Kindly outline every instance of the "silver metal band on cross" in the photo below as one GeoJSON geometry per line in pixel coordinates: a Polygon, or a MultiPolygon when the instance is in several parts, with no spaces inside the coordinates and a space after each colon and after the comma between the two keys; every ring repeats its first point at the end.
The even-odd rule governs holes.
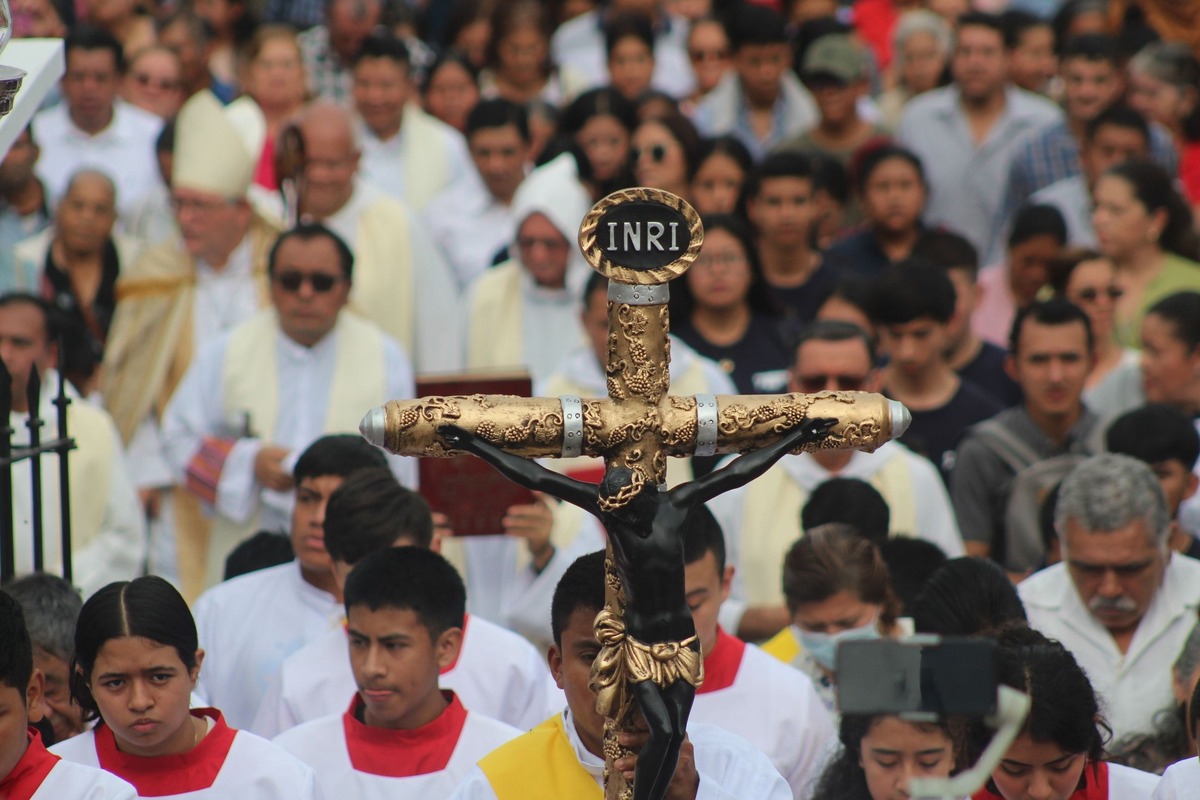
{"type": "Polygon", "coordinates": [[[609,302],[633,305],[657,305],[666,304],[669,300],[669,288],[667,284],[638,285],[621,283],[617,281],[610,281],[608,285],[608,298],[609,302]]]}
{"type": "MultiPolygon", "coordinates": [[[[697,437],[694,452],[695,457],[716,455],[718,439],[718,403],[715,395],[711,394],[695,394],[696,403],[697,437]]],[[[563,458],[581,457],[583,449],[583,420],[582,399],[577,396],[561,396],[560,400],[563,416],[564,432],[561,454],[563,458]]]]}
{"type": "Polygon", "coordinates": [[[575,458],[583,454],[583,417],[582,400],[577,396],[561,396],[560,400],[563,416],[564,434],[561,454],[563,458],[575,458]]]}

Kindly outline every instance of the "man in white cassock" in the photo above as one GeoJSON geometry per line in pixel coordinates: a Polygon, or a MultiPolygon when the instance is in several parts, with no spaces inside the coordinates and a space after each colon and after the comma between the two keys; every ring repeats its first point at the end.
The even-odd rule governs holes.
{"type": "MultiPolygon", "coordinates": [[[[461,617],[461,637],[456,656],[440,667],[440,687],[454,691],[468,709],[524,731],[534,726],[561,703],[561,693],[554,687],[540,653],[519,635],[472,612],[461,617]]],[[[338,591],[342,591],[350,571],[374,554],[390,548],[431,548],[434,544],[432,514],[422,497],[400,486],[386,470],[362,470],[346,480],[331,496],[324,519],[325,541],[338,591]]],[[[271,736],[322,717],[341,714],[356,686],[352,658],[347,657],[347,632],[340,626],[321,635],[285,659],[265,695],[251,730],[263,736],[271,736]]]]}
{"type": "MultiPolygon", "coordinates": [[[[293,498],[292,467],[301,451],[323,434],[355,431],[364,409],[413,394],[412,368],[403,349],[377,326],[345,309],[351,290],[354,258],[344,243],[328,228],[305,223],[282,234],[269,254],[270,307],[203,347],[184,377],[164,414],[162,437],[166,455],[178,480],[213,512],[212,531],[206,556],[206,586],[221,580],[225,558],[238,543],[258,529],[281,533],[288,528],[293,498]]],[[[415,461],[393,457],[392,466],[406,483],[415,484],[415,461]]]]}
{"type": "Polygon", "coordinates": [[[293,728],[274,739],[274,743],[313,768],[320,792],[327,797],[351,797],[358,800],[444,800],[478,759],[522,732],[483,715],[452,690],[444,689],[439,673],[458,659],[464,633],[465,590],[458,572],[440,556],[422,547],[386,548],[366,557],[350,572],[345,585],[347,636],[341,645],[342,657],[350,662],[357,690],[342,693],[342,711],[293,728]]]}
{"type": "Polygon", "coordinates": [[[384,454],[352,433],[318,438],[297,458],[293,473],[297,491],[289,537],[296,558],[284,564],[247,573],[218,584],[201,595],[194,608],[200,644],[206,651],[204,667],[195,693],[208,704],[219,705],[232,725],[253,731],[251,723],[285,658],[330,631],[339,631],[342,618],[340,585],[334,580],[330,556],[324,546],[324,517],[329,498],[349,475],[363,469],[387,468],[384,454]]]}
{"type": "Polygon", "coordinates": [[[355,58],[353,69],[353,101],[358,116],[357,131],[363,153],[364,173],[381,189],[419,212],[441,191],[470,177],[471,161],[463,135],[410,100],[413,84],[408,50],[404,42],[390,32],[380,30],[367,37],[355,58]]]}
{"type": "MultiPolygon", "coordinates": [[[[849,450],[828,450],[786,456],[751,484],[719,496],[708,504],[722,527],[729,546],[728,562],[735,567],[730,600],[723,605],[720,624],[748,641],[761,640],[775,635],[791,622],[782,591],[781,565],[790,545],[801,535],[800,512],[813,488],[833,477],[858,478],[873,485],[889,505],[891,534],[922,538],[939,546],[950,557],[964,555],[964,547],[943,481],[932,463],[896,442],[887,442],[872,453],[849,450]]],[[[880,382],[871,339],[854,324],[833,321],[816,323],[801,334],[789,378],[789,392],[810,392],[842,390],[879,391],[880,382]]]]}
{"type": "Polygon", "coordinates": [[[161,415],[198,348],[251,317],[269,302],[266,275],[267,254],[278,234],[278,226],[255,213],[246,198],[263,141],[252,134],[256,126],[239,124],[210,91],[193,94],[179,112],[171,179],[171,199],[180,233],[145,252],[121,274],[117,286],[118,301],[105,349],[100,392],[126,446],[132,477],[154,522],[152,528],[151,571],[179,581],[184,596],[193,600],[202,588],[209,523],[195,497],[176,486],[175,475],[164,457],[160,433],[161,415]]]}
{"type": "Polygon", "coordinates": [[[717,622],[720,609],[730,590],[735,567],[726,564],[724,534],[707,508],[692,515],[682,533],[685,565],[685,596],[693,618],[704,658],[704,681],[697,690],[690,719],[710,724],[743,736],[768,756],[787,781],[796,800],[808,799],[819,777],[838,731],[808,676],[723,630],[717,622]]]}
{"type": "MultiPolygon", "coordinates": [[[[72,400],[67,412],[68,433],[78,444],[68,455],[71,520],[73,581],[86,597],[111,581],[131,579],[139,575],[146,550],[144,522],[138,498],[126,469],[122,447],[111,418],[103,410],[82,400],[68,384],[67,393],[72,400]]],[[[14,448],[29,443],[27,388],[34,367],[42,380],[37,412],[43,420],[42,441],[57,437],[57,409],[53,402],[59,387],[57,339],[48,307],[41,299],[25,294],[0,295],[0,356],[11,376],[12,408],[8,424],[13,430],[14,448]]],[[[44,570],[56,574],[63,573],[58,457],[45,455],[41,459],[44,570]]],[[[31,463],[25,461],[13,468],[13,505],[16,565],[19,573],[33,570],[32,495],[31,463]]]]}
{"type": "Polygon", "coordinates": [[[530,137],[527,113],[523,107],[506,99],[496,98],[478,102],[467,117],[466,136],[474,168],[471,175],[441,191],[423,211],[425,223],[455,275],[460,287],[464,287],[490,267],[498,253],[512,242],[514,228],[511,208],[514,194],[525,177],[530,157],[530,137]]]}
{"type": "Polygon", "coordinates": [[[355,280],[350,296],[351,307],[397,340],[405,348],[418,372],[456,371],[462,364],[460,307],[456,280],[420,221],[404,203],[382,192],[360,172],[360,153],[349,111],[327,101],[316,101],[303,112],[298,121],[305,148],[305,168],[300,195],[300,207],[303,219],[319,221],[337,233],[355,256],[355,280]]]}
{"type": "Polygon", "coordinates": [[[466,365],[469,370],[497,368],[525,368],[537,384],[548,377],[575,348],[585,343],[579,320],[580,297],[590,271],[577,244],[579,225],[591,206],[590,196],[580,182],[575,159],[565,153],[532,172],[516,192],[511,209],[516,228],[511,258],[477,278],[466,291],[466,365]]]}
{"type": "MultiPolygon", "coordinates": [[[[604,718],[595,710],[596,697],[589,685],[592,663],[601,649],[592,625],[604,604],[604,552],[596,552],[579,558],[565,572],[556,589],[553,601],[554,644],[548,650],[548,661],[555,680],[566,696],[567,706],[528,733],[505,744],[482,759],[451,795],[452,800],[601,800],[604,764],[603,739],[604,718]]],[[[789,786],[766,756],[745,739],[719,727],[699,721],[693,712],[668,793],[672,797],[694,800],[787,800],[793,796],[789,786]]],[[[617,762],[631,783],[635,764],[617,762]]],[[[643,743],[633,742],[634,750],[643,743]]]]}

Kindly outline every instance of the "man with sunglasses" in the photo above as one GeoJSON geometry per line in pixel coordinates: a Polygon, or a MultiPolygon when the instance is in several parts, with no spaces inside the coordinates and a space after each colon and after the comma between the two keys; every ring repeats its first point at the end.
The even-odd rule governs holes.
{"type": "MultiPolygon", "coordinates": [[[[163,438],[166,455],[180,482],[215,513],[207,549],[205,585],[220,581],[226,556],[241,540],[258,529],[281,533],[287,531],[294,501],[292,467],[298,454],[323,434],[354,432],[365,408],[414,394],[412,369],[402,347],[373,324],[344,309],[351,291],[353,255],[337,235],[319,224],[303,224],[282,234],[269,254],[270,307],[203,347],[181,382],[164,415],[163,438]]],[[[415,483],[414,461],[393,457],[390,463],[398,478],[411,485],[415,483]]]]}
{"type": "MultiPolygon", "coordinates": [[[[774,635],[790,623],[781,586],[780,566],[789,547],[801,535],[800,512],[813,488],[833,477],[859,478],[873,485],[889,504],[891,534],[926,538],[952,557],[964,554],[964,547],[946,489],[934,465],[896,442],[889,442],[872,453],[849,450],[827,450],[787,456],[748,486],[727,493],[708,503],[729,541],[729,563],[736,567],[730,597],[721,607],[721,626],[747,640],[760,640],[774,635]]],[[[848,391],[878,392],[882,386],[873,343],[869,335],[855,324],[839,321],[820,321],[806,328],[800,337],[789,379],[789,392],[848,391]]]]}

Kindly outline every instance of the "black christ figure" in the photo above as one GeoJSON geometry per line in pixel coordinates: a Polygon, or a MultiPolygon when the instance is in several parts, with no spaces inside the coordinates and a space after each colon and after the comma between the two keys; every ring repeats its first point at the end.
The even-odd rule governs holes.
{"type": "Polygon", "coordinates": [[[515,483],[553,496],[577,506],[597,517],[607,529],[625,595],[624,626],[627,646],[649,654],[659,645],[679,654],[669,662],[648,655],[643,660],[658,672],[652,676],[635,674],[631,688],[648,727],[648,741],[638,754],[634,783],[634,800],[662,797],[673,776],[696,687],[682,676],[681,664],[701,659],[691,613],[685,601],[682,531],[691,510],[725,492],[742,486],[764,473],[784,455],[802,445],[824,439],[837,419],[806,419],[775,444],[744,455],[704,477],[666,491],[647,484],[637,491],[629,468],[609,466],[599,487],[558,474],[528,459],[509,454],[455,425],[442,425],[437,430],[447,447],[476,454],[515,483]],[[614,508],[610,500],[620,496],[628,499],[614,508]]]}

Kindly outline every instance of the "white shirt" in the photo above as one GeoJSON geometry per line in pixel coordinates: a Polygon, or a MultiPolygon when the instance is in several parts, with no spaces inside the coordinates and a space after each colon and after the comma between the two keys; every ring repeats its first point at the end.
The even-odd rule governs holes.
{"type": "MultiPolygon", "coordinates": [[[[787,800],[793,796],[786,782],[776,771],[767,757],[743,738],[717,727],[700,723],[693,718],[688,723],[688,736],[694,748],[695,766],[700,779],[697,800],[787,800]]],[[[586,749],[578,735],[570,709],[564,711],[564,730],[582,768],[602,787],[603,781],[604,759],[596,756],[586,749]]],[[[496,795],[483,771],[476,765],[451,796],[451,800],[496,800],[496,795]]],[[[530,765],[531,770],[537,769],[537,765],[530,765]]]]}
{"type": "Polygon", "coordinates": [[[1117,740],[1134,733],[1151,732],[1153,715],[1160,709],[1174,704],[1170,669],[1195,624],[1200,603],[1200,562],[1178,554],[1172,554],[1159,590],[1136,629],[1127,653],[1122,654],[1108,631],[1084,605],[1063,562],[1031,575],[1017,586],[1031,626],[1067,647],[1088,675],[1102,700],[1102,710],[1117,740]]]}
{"type": "Polygon", "coordinates": [[[424,224],[456,277],[460,291],[480,274],[492,266],[494,257],[515,238],[515,225],[510,206],[501,202],[489,192],[477,172],[473,170],[471,175],[445,189],[432,200],[423,212],[424,224]]]}
{"type": "MultiPolygon", "coordinates": [[[[415,345],[409,355],[417,373],[454,371],[462,367],[463,347],[461,338],[462,314],[457,281],[419,217],[400,201],[387,197],[373,183],[356,179],[352,195],[345,205],[322,222],[340,236],[352,251],[357,252],[360,216],[368,209],[381,202],[391,205],[395,213],[404,217],[410,235],[413,297],[395,297],[396,303],[411,304],[415,329],[415,345]]],[[[355,272],[368,267],[363,262],[355,262],[355,272]]],[[[351,303],[355,296],[352,288],[351,303]]]]}
{"type": "Polygon", "coordinates": [[[426,115],[425,123],[437,129],[441,154],[414,152],[418,145],[413,136],[409,135],[410,129],[402,123],[397,134],[386,140],[379,139],[364,123],[356,123],[358,140],[361,151],[360,174],[367,177],[377,187],[417,211],[423,210],[435,195],[425,196],[418,193],[417,188],[406,185],[406,163],[409,159],[444,161],[448,168],[447,181],[436,189],[440,191],[467,178],[473,169],[468,147],[461,133],[415,106],[409,106],[404,113],[426,115]]]}
{"type": "MultiPolygon", "coordinates": [[[[317,800],[315,778],[311,769],[283,750],[252,734],[232,729],[212,717],[218,713],[211,709],[192,711],[208,721],[209,731],[196,748],[186,754],[168,757],[174,760],[173,769],[154,768],[143,763],[154,759],[128,758],[142,763],[133,768],[109,769],[141,789],[140,797],[155,797],[164,800],[317,800]]],[[[121,760],[122,754],[109,752],[114,749],[111,732],[105,738],[109,743],[104,757],[99,752],[101,738],[92,730],[54,745],[50,750],[66,760],[103,769],[102,761],[121,760]]]]}
{"type": "Polygon", "coordinates": [[[245,236],[229,256],[225,265],[219,270],[200,260],[196,261],[196,286],[192,317],[194,346],[197,350],[255,315],[259,309],[257,287],[253,272],[253,256],[250,236],[245,236]]]}
{"type": "MultiPolygon", "coordinates": [[[[1193,757],[1169,766],[1163,774],[1152,796],[1152,800],[1192,800],[1195,795],[1196,787],[1200,785],[1200,759],[1193,757]]],[[[1116,800],[1116,795],[1110,795],[1116,800]]]]}
{"type": "Polygon", "coordinates": [[[697,692],[691,711],[691,720],[719,727],[743,737],[768,756],[787,781],[796,800],[807,799],[825,764],[829,741],[836,738],[837,732],[832,720],[807,676],[748,644],[721,632],[716,647],[705,657],[705,681],[697,692]]]}
{"type": "Polygon", "coordinates": [[[33,124],[34,137],[41,150],[35,169],[50,195],[50,207],[54,207],[65,191],[71,177],[81,169],[94,169],[111,177],[117,188],[116,202],[119,215],[122,220],[131,214],[142,197],[161,181],[155,154],[155,143],[163,123],[160,118],[137,107],[118,101],[114,107],[110,125],[95,135],[90,135],[79,129],[71,119],[65,101],[36,114],[33,124]]]}
{"type": "Polygon", "coordinates": [[[1091,219],[1093,203],[1092,198],[1083,175],[1076,175],[1058,181],[1035,192],[1029,199],[1028,204],[1049,205],[1057,209],[1064,218],[1067,232],[1067,245],[1074,247],[1098,248],[1098,242],[1091,219]]]}
{"type": "Polygon", "coordinates": [[[343,608],[334,596],[311,585],[303,579],[298,561],[292,562],[245,574],[219,584],[203,593],[195,604],[194,613],[201,646],[206,652],[196,692],[209,703],[222,709],[232,727],[249,728],[270,680],[277,674],[285,658],[328,631],[337,630],[343,608]]]}
{"type": "MultiPolygon", "coordinates": [[[[223,376],[231,332],[201,347],[164,412],[162,431],[163,449],[179,483],[184,482],[188,465],[201,446],[205,435],[238,438],[222,467],[217,490],[215,512],[235,522],[246,522],[258,511],[260,529],[278,532],[289,531],[294,493],[266,489],[259,484],[254,471],[255,458],[266,443],[291,449],[284,466],[289,470],[303,450],[323,434],[337,362],[339,330],[338,326],[312,347],[303,347],[276,328],[276,363],[280,402],[273,432],[259,429],[253,419],[248,422],[253,435],[245,436],[245,419],[224,418],[223,376]]],[[[415,392],[411,365],[400,346],[384,336],[384,364],[361,364],[363,370],[383,368],[388,398],[411,398],[415,392]]],[[[416,460],[389,455],[389,463],[398,479],[407,486],[416,486],[416,460]]]]}
{"type": "MultiPolygon", "coordinates": [[[[141,505],[128,472],[118,433],[107,412],[83,400],[68,383],[66,391],[72,402],[68,409],[68,433],[80,448],[89,446],[78,426],[71,428],[72,419],[82,414],[102,417],[111,441],[92,444],[110,448],[113,458],[104,466],[107,491],[101,520],[73,520],[76,535],[72,545],[72,581],[80,590],[85,599],[110,582],[131,579],[140,574],[146,553],[145,523],[141,505]],[[85,527],[96,532],[86,544],[80,544],[79,531],[85,527]]],[[[43,519],[43,569],[55,574],[62,574],[59,465],[57,456],[45,455],[40,458],[43,519]]],[[[16,562],[18,573],[33,570],[32,537],[32,464],[28,460],[14,466],[12,471],[13,491],[12,497],[16,562]]],[[[42,377],[39,414],[45,423],[39,434],[43,443],[58,435],[57,407],[52,404],[58,392],[59,372],[49,369],[42,377]]],[[[26,413],[11,412],[9,424],[14,430],[12,441],[14,447],[26,446],[29,440],[26,413]]],[[[71,490],[76,497],[97,488],[73,470],[71,490]]],[[[81,456],[76,449],[68,457],[68,464],[81,456]]]]}
{"type": "MultiPolygon", "coordinates": [[[[951,558],[964,555],[965,549],[945,485],[932,463],[896,442],[887,442],[872,453],[855,451],[846,466],[836,473],[829,472],[809,454],[786,455],[770,470],[783,470],[791,481],[802,489],[801,507],[777,507],[774,513],[795,520],[795,539],[801,536],[800,511],[809,493],[821,483],[833,477],[857,478],[869,483],[893,459],[902,459],[906,465],[911,487],[911,501],[915,507],[915,531],[903,531],[936,544],[951,558]]],[[[727,561],[736,567],[730,598],[722,605],[720,621],[727,630],[735,630],[747,606],[747,585],[751,582],[771,593],[782,604],[781,570],[783,558],[793,541],[774,543],[779,546],[778,559],[771,559],[771,565],[749,565],[742,561],[741,537],[755,535],[742,530],[747,487],[741,487],[717,497],[708,504],[724,533],[728,550],[727,561]]]]}
{"type": "Polygon", "coordinates": [[[30,800],[62,800],[67,797],[73,800],[132,800],[137,797],[133,787],[116,777],[99,769],[84,766],[67,761],[59,760],[32,795],[30,800]]]}
{"type": "Polygon", "coordinates": [[[367,726],[353,717],[350,712],[323,717],[288,730],[274,740],[275,744],[311,767],[316,775],[318,790],[325,799],[342,797],[354,800],[445,800],[475,763],[497,747],[521,734],[517,729],[467,710],[456,699],[436,720],[417,730],[389,730],[367,726]]]}
{"type": "MultiPolygon", "coordinates": [[[[579,73],[589,88],[605,86],[609,83],[602,11],[593,10],[565,22],[556,29],[551,42],[552,60],[561,68],[569,68],[579,73]]],[[[682,17],[664,13],[660,24],[655,31],[654,51],[655,65],[651,86],[678,99],[686,98],[694,91],[695,79],[687,55],[688,21],[682,17]]]]}
{"type": "MultiPolygon", "coordinates": [[[[478,617],[469,616],[466,623],[461,650],[457,661],[439,677],[440,687],[456,692],[466,708],[524,731],[534,726],[562,703],[562,695],[552,681],[544,658],[527,641],[507,630],[478,617]]],[[[278,678],[269,689],[251,729],[263,736],[274,736],[293,727],[344,711],[357,686],[350,664],[347,637],[341,625],[323,632],[285,659],[278,668],[278,678]]]]}

